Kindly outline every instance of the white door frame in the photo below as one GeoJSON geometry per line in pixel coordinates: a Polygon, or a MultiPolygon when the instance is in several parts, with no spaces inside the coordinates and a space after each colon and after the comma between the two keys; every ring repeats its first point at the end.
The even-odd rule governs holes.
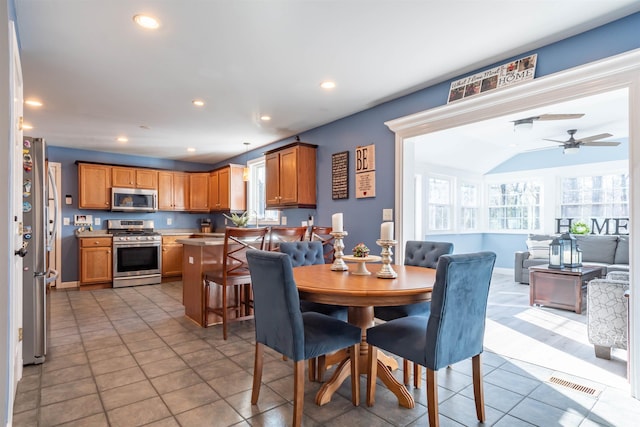
{"type": "MultiPolygon", "coordinates": [[[[407,138],[439,131],[560,102],[572,100],[613,90],[627,88],[629,92],[629,164],[630,182],[640,182],[640,149],[634,142],[640,140],[640,86],[640,49],[536,79],[527,83],[491,92],[450,105],[446,105],[389,121],[385,123],[395,134],[395,207],[397,214],[396,228],[399,241],[396,259],[403,259],[403,243],[413,237],[412,210],[402,208],[413,196],[411,189],[413,172],[409,145],[403,142],[407,138]],[[404,191],[409,191],[405,198],[404,191]]],[[[632,297],[640,294],[640,270],[631,267],[631,276],[629,369],[632,396],[640,399],[640,299],[632,297]]],[[[640,223],[640,185],[632,185],[630,213],[630,266],[640,266],[640,227],[632,226],[640,223]]]]}

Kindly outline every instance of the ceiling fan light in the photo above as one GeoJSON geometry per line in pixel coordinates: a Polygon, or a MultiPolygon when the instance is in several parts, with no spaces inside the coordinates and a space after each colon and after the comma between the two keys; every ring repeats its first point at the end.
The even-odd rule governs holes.
{"type": "Polygon", "coordinates": [[[565,147],[563,151],[564,154],[569,155],[573,154],[577,154],[579,150],[579,147],[565,147]]]}
{"type": "Polygon", "coordinates": [[[520,120],[514,121],[514,132],[526,132],[531,130],[533,126],[533,119],[524,119],[520,120]]]}

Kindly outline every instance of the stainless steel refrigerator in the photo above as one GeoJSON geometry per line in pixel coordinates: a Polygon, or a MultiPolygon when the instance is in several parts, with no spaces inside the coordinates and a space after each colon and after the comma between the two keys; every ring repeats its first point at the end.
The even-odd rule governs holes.
{"type": "MultiPolygon", "coordinates": [[[[48,215],[48,192],[50,177],[45,158],[45,141],[40,138],[23,137],[23,242],[23,360],[23,364],[35,364],[44,363],[47,345],[46,333],[47,329],[47,284],[56,280],[57,272],[49,269],[47,261],[49,250],[55,237],[54,232],[50,232],[49,224],[55,222],[54,215],[48,215]]],[[[54,190],[54,196],[58,192],[54,190]]]]}

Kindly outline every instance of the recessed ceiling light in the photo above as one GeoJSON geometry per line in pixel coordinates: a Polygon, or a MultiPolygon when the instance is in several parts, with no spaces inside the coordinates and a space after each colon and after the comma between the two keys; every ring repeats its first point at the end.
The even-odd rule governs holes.
{"type": "Polygon", "coordinates": [[[146,29],[155,29],[159,28],[160,24],[158,20],[157,19],[147,15],[139,14],[133,17],[134,22],[140,26],[146,29]]]}
{"type": "Polygon", "coordinates": [[[195,148],[191,147],[187,148],[187,151],[190,152],[195,152],[196,150],[195,148]]]}
{"type": "Polygon", "coordinates": [[[336,87],[336,86],[335,82],[331,81],[325,81],[320,84],[320,86],[321,88],[326,89],[332,89],[336,87]]]}
{"type": "Polygon", "coordinates": [[[271,120],[271,116],[267,115],[262,115],[260,118],[260,120],[265,121],[269,121],[271,120]]]}
{"type": "Polygon", "coordinates": [[[149,130],[151,129],[150,126],[144,125],[142,125],[138,126],[142,129],[149,130]]]}
{"type": "Polygon", "coordinates": [[[128,142],[128,138],[124,136],[119,136],[121,137],[117,137],[116,141],[120,142],[125,143],[123,142],[128,142]]]}
{"type": "Polygon", "coordinates": [[[29,99],[24,101],[25,104],[34,107],[40,107],[43,105],[42,102],[39,101],[34,99],[29,99]]]}
{"type": "Polygon", "coordinates": [[[24,130],[29,130],[33,129],[33,126],[27,123],[24,123],[23,121],[22,128],[24,130]]]}
{"type": "Polygon", "coordinates": [[[195,99],[191,102],[196,106],[201,107],[205,105],[205,102],[203,100],[197,99],[195,99]]]}

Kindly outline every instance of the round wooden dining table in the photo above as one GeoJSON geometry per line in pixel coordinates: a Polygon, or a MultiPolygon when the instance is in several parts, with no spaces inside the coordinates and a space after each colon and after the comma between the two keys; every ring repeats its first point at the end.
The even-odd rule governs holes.
{"type": "MultiPolygon", "coordinates": [[[[366,341],[366,330],[374,325],[374,306],[387,306],[400,305],[430,301],[432,288],[435,281],[435,269],[412,266],[392,265],[397,274],[395,279],[378,278],[376,274],[382,265],[370,265],[371,275],[355,275],[347,271],[332,271],[329,264],[294,267],[293,273],[301,299],[314,302],[339,305],[348,307],[348,322],[362,328],[359,364],[361,374],[368,374],[368,345],[366,341]]],[[[378,363],[377,375],[383,382],[397,397],[400,405],[412,409],[415,405],[413,397],[402,383],[397,381],[387,366],[397,367],[396,360],[378,351],[378,363]]],[[[321,388],[316,396],[316,404],[321,405],[329,402],[333,394],[350,374],[350,361],[345,352],[341,361],[333,375],[321,388]]],[[[369,406],[373,403],[368,401],[369,406]]]]}

